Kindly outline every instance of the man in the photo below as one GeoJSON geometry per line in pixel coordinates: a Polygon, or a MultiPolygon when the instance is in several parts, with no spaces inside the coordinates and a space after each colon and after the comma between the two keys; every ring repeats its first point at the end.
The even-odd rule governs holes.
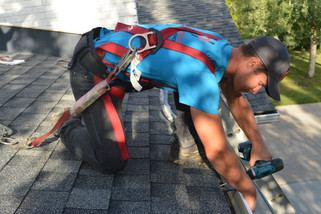
{"type": "Polygon", "coordinates": [[[90,164],[96,169],[104,173],[113,173],[125,167],[129,154],[126,146],[122,121],[121,103],[125,92],[153,87],[159,87],[178,92],[179,102],[189,110],[194,127],[205,149],[207,158],[217,172],[223,176],[229,184],[241,192],[253,211],[256,201],[256,192],[252,182],[241,166],[236,156],[226,143],[225,135],[218,112],[218,108],[220,92],[219,86],[227,99],[229,107],[236,120],[252,142],[253,146],[250,163],[252,167],[257,160],[270,160],[272,156],[264,144],[250,107],[246,100],[242,97],[241,92],[251,92],[256,93],[261,87],[265,87],[269,95],[275,99],[280,100],[278,84],[288,71],[290,64],[287,48],[279,41],[271,37],[260,37],[239,48],[233,48],[217,33],[179,25],[150,25],[128,26],[121,24],[113,31],[106,29],[96,29],[84,35],[77,45],[74,54],[70,67],[72,89],[76,100],[82,96],[101,80],[106,77],[107,71],[112,71],[120,58],[130,49],[134,52],[138,49],[136,57],[125,71],[118,74],[117,79],[110,84],[110,90],[81,113],[81,118],[72,118],[65,122],[58,131],[63,143],[77,156],[90,164]]]}

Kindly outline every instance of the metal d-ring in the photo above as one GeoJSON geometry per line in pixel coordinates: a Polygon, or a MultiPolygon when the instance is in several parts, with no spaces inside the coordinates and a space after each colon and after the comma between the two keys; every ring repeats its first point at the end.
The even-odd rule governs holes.
{"type": "Polygon", "coordinates": [[[6,136],[2,136],[0,140],[0,143],[7,145],[12,145],[17,143],[17,140],[14,138],[6,136]]]}
{"type": "Polygon", "coordinates": [[[131,45],[132,40],[136,37],[140,37],[144,38],[146,42],[144,43],[146,44],[143,49],[139,50],[137,50],[137,53],[140,53],[150,49],[156,48],[156,45],[150,46],[148,38],[148,35],[153,34],[153,32],[146,32],[148,33],[140,34],[136,34],[131,37],[129,41],[128,45],[131,51],[134,51],[134,49],[131,45]]]}
{"type": "Polygon", "coordinates": [[[29,149],[33,148],[32,143],[32,142],[34,138],[27,138],[25,142],[23,144],[22,139],[17,139],[13,137],[6,137],[2,136],[0,140],[0,143],[7,145],[8,145],[14,149],[29,149]]]}

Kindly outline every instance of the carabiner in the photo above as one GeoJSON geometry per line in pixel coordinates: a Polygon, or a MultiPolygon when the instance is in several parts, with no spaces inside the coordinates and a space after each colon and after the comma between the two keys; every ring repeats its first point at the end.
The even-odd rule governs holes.
{"type": "Polygon", "coordinates": [[[126,69],[129,64],[130,64],[134,57],[137,51],[136,47],[132,48],[131,46],[130,48],[120,59],[115,66],[115,69],[114,69],[116,72],[115,76],[116,76],[122,71],[126,69]]]}

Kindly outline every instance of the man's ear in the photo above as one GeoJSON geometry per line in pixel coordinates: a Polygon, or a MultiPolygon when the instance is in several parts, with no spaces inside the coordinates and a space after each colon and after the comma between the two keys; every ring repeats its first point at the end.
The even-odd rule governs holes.
{"type": "Polygon", "coordinates": [[[251,67],[259,66],[261,64],[261,60],[259,58],[255,57],[251,57],[248,59],[247,66],[248,67],[250,68],[251,67]]]}

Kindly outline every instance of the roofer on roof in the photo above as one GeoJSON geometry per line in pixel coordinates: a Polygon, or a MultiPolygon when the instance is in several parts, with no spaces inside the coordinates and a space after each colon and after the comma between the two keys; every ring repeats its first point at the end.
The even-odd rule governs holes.
{"type": "MultiPolygon", "coordinates": [[[[266,36],[260,37],[239,48],[234,48],[218,34],[213,32],[180,25],[136,25],[128,26],[120,23],[114,31],[103,28],[98,28],[84,35],[76,47],[70,67],[71,85],[76,101],[100,81],[106,77],[107,72],[111,72],[120,58],[130,49],[137,53],[126,70],[122,71],[110,85],[111,89],[81,113],[81,118],[71,118],[60,127],[59,134],[63,143],[77,156],[90,164],[96,169],[104,173],[113,173],[124,168],[129,158],[122,121],[122,101],[125,92],[141,90],[157,87],[177,92],[179,105],[184,105],[183,114],[190,114],[193,125],[205,149],[207,159],[219,174],[225,178],[228,183],[242,193],[252,210],[256,207],[256,191],[252,182],[241,166],[234,152],[229,148],[218,112],[220,88],[225,96],[230,109],[235,119],[252,143],[250,166],[258,160],[271,160],[272,156],[265,145],[248,102],[242,97],[242,92],[250,92],[255,93],[264,86],[269,96],[279,101],[280,97],[278,84],[288,71],[290,66],[289,57],[286,47],[277,39],[266,36]],[[151,47],[151,49],[143,51],[144,47],[151,47]]],[[[184,131],[178,131],[187,127],[184,117],[179,116],[175,122],[177,130],[176,135],[180,146],[192,155],[195,149],[195,142],[185,138],[184,131]]]]}

